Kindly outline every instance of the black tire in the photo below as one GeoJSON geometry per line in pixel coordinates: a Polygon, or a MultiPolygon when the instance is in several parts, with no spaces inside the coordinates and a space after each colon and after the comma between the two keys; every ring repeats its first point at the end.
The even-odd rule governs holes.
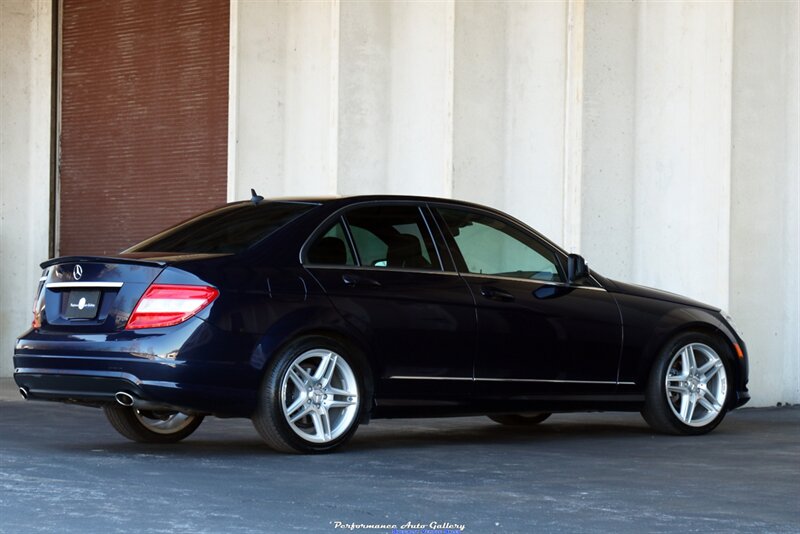
{"type": "Polygon", "coordinates": [[[108,404],[103,407],[105,415],[113,427],[123,436],[133,441],[143,443],[173,443],[183,440],[194,432],[202,422],[205,416],[197,414],[183,414],[179,412],[157,412],[139,411],[132,407],[128,407],[116,404],[108,404]],[[181,418],[173,428],[159,428],[159,422],[165,422],[176,417],[181,418]],[[152,420],[152,424],[147,423],[152,420]]]}
{"type": "Polygon", "coordinates": [[[492,420],[503,425],[512,426],[535,426],[549,418],[553,414],[545,412],[541,412],[539,413],[515,414],[491,415],[487,416],[492,420]]]}
{"type": "Polygon", "coordinates": [[[294,341],[280,351],[268,366],[260,387],[258,405],[252,419],[254,426],[264,441],[275,451],[289,453],[320,453],[329,452],[345,444],[355,433],[361,418],[369,406],[365,385],[365,378],[368,367],[361,353],[335,339],[323,336],[307,336],[294,341]],[[328,369],[333,365],[329,381],[325,384],[325,378],[314,380],[313,376],[323,365],[326,352],[332,354],[328,369]],[[302,389],[289,373],[291,368],[294,373],[294,377],[305,381],[302,389]],[[348,404],[335,408],[327,403],[348,404]],[[330,388],[350,394],[332,393],[330,388]],[[320,428],[327,428],[328,434],[321,432],[320,428]],[[287,412],[294,406],[298,406],[295,411],[287,412]]]}
{"type": "Polygon", "coordinates": [[[700,435],[710,432],[722,421],[727,411],[731,397],[728,385],[733,380],[732,363],[733,356],[728,346],[716,337],[701,332],[687,332],[676,336],[665,345],[655,360],[649,376],[645,397],[645,404],[641,412],[644,419],[653,429],[661,433],[677,435],[700,435]],[[691,346],[701,355],[695,366],[698,370],[712,361],[711,354],[716,354],[722,366],[716,366],[715,377],[708,380],[712,387],[680,380],[686,374],[682,365],[677,360],[685,348],[691,346]],[[682,402],[685,397],[703,399],[693,402],[687,401],[692,410],[691,415],[683,413],[682,402]],[[672,383],[683,391],[667,393],[667,382],[668,372],[672,383]],[[698,406],[700,406],[700,417],[694,418],[698,406]],[[707,409],[703,403],[711,405],[713,409],[707,409]],[[724,398],[717,399],[723,395],[718,393],[724,389],[724,398]],[[691,424],[686,424],[686,414],[691,424]],[[680,366],[680,372],[676,371],[675,366],[680,366]]]}

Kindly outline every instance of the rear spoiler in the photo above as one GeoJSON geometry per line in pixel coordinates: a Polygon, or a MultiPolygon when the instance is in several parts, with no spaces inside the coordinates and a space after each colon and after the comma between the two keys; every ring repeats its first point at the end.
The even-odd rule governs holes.
{"type": "Polygon", "coordinates": [[[147,266],[165,266],[168,262],[155,260],[142,260],[130,258],[101,256],[64,256],[51,259],[41,263],[40,265],[42,269],[56,264],[65,263],[74,263],[87,262],[106,263],[129,264],[147,266]]]}

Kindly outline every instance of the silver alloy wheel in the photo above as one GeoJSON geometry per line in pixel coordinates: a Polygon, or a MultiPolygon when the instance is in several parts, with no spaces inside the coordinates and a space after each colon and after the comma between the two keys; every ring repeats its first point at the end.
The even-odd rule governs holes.
{"type": "Polygon", "coordinates": [[[280,394],[283,414],[288,424],[297,435],[308,442],[319,443],[328,443],[340,437],[350,429],[358,413],[359,397],[358,385],[354,373],[344,358],[332,351],[325,349],[313,349],[303,353],[293,360],[282,379],[280,394]]]}
{"type": "Polygon", "coordinates": [[[155,412],[144,410],[140,410],[133,408],[134,414],[139,422],[149,430],[155,433],[168,435],[179,432],[190,425],[195,420],[195,416],[180,412],[155,412]]]}
{"type": "Polygon", "coordinates": [[[701,343],[691,343],[678,350],[670,361],[665,381],[667,401],[672,411],[684,424],[694,427],[701,427],[713,421],[723,409],[727,395],[727,376],[724,364],[719,355],[710,347],[701,343]]]}

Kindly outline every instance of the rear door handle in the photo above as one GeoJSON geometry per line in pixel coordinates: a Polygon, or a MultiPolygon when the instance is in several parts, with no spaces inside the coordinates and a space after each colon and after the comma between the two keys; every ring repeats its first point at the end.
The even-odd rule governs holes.
{"type": "Polygon", "coordinates": [[[349,287],[363,286],[368,287],[380,287],[381,283],[374,279],[352,274],[348,273],[341,276],[345,285],[349,287]]]}
{"type": "Polygon", "coordinates": [[[485,286],[481,288],[481,295],[489,299],[502,302],[511,302],[515,300],[514,296],[510,293],[504,290],[493,287],[485,286]]]}

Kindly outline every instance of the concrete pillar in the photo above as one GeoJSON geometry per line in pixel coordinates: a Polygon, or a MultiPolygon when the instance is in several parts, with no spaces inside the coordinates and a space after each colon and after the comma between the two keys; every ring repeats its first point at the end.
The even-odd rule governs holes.
{"type": "Polygon", "coordinates": [[[507,105],[506,110],[505,201],[502,207],[536,228],[557,242],[563,243],[565,104],[567,7],[565,3],[547,2],[509,3],[507,26],[507,75],[506,85],[507,105]]]}
{"type": "Polygon", "coordinates": [[[230,59],[230,94],[232,114],[229,118],[229,201],[249,198],[249,191],[252,186],[262,195],[282,195],[283,191],[285,170],[284,154],[285,150],[284,129],[286,103],[285,94],[286,35],[287,9],[285,4],[274,2],[254,2],[231,0],[231,41],[236,47],[236,56],[230,59]]]}
{"type": "Polygon", "coordinates": [[[323,4],[312,2],[260,2],[232,0],[232,27],[235,25],[237,57],[233,58],[231,93],[236,111],[229,145],[235,153],[229,160],[236,170],[229,176],[229,200],[249,198],[251,186],[266,196],[333,194],[336,190],[338,110],[338,46],[339,2],[333,1],[323,4]]]}
{"type": "Polygon", "coordinates": [[[465,2],[456,4],[455,43],[453,197],[499,207],[505,204],[505,177],[507,105],[507,27],[508,11],[511,5],[505,2],[465,2]]]}
{"type": "Polygon", "coordinates": [[[762,2],[757,4],[742,2],[735,5],[731,223],[730,292],[730,310],[744,331],[751,355],[751,387],[756,405],[800,401],[800,218],[800,153],[800,75],[800,9],[797,2],[762,2]]]}
{"type": "Polygon", "coordinates": [[[565,108],[567,5],[563,3],[539,2],[509,3],[505,2],[465,3],[456,4],[455,114],[454,119],[454,196],[487,204],[506,210],[559,242],[563,241],[565,108]]]}
{"type": "Polygon", "coordinates": [[[340,155],[338,191],[345,194],[373,192],[449,196],[452,189],[452,130],[454,5],[452,1],[422,3],[399,2],[344,2],[341,7],[341,39],[340,110],[339,149],[340,155]]]}
{"type": "Polygon", "coordinates": [[[10,376],[13,370],[11,357],[16,337],[30,327],[34,294],[41,272],[38,264],[47,259],[49,242],[51,110],[52,4],[51,0],[7,0],[0,3],[0,376],[10,376]]]}
{"type": "Polygon", "coordinates": [[[581,246],[580,250],[592,267],[607,276],[624,280],[632,280],[632,274],[635,130],[637,5],[633,3],[613,2],[590,2],[586,5],[585,24],[583,138],[581,246]]]}
{"type": "Polygon", "coordinates": [[[339,90],[340,100],[338,193],[345,195],[386,191],[388,180],[388,159],[389,149],[388,138],[392,117],[390,105],[391,85],[391,9],[389,3],[377,2],[352,3],[346,2],[341,5],[340,18],[340,63],[339,90]]]}
{"type": "Polygon", "coordinates": [[[678,1],[665,3],[639,3],[637,35],[633,234],[633,279],[638,282],[685,294],[712,304],[727,308],[729,243],[731,77],[733,23],[733,3],[729,1],[708,3],[678,1]]]}

